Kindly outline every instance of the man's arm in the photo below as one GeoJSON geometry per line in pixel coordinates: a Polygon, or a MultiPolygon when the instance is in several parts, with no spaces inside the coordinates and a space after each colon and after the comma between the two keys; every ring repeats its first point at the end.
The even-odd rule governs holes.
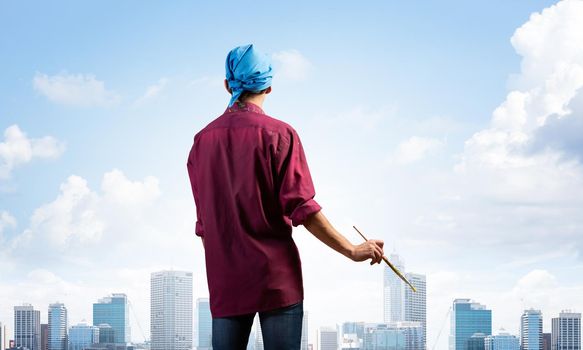
{"type": "Polygon", "coordinates": [[[371,258],[371,264],[382,262],[383,252],[383,246],[384,242],[381,240],[370,240],[359,245],[354,245],[335,229],[320,210],[307,218],[303,224],[306,228],[309,231],[321,241],[331,248],[354,261],[364,261],[371,258]]]}

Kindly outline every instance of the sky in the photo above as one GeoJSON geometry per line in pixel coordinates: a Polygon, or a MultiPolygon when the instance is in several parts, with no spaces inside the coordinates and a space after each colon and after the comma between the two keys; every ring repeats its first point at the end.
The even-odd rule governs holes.
{"type": "MultiPolygon", "coordinates": [[[[366,235],[386,241],[385,252],[398,251],[405,263],[405,270],[427,275],[428,349],[446,349],[449,332],[448,312],[454,298],[470,298],[493,309],[493,332],[502,328],[517,335],[521,311],[532,307],[543,311],[544,330],[550,332],[550,319],[565,309],[583,312],[583,267],[580,252],[583,247],[583,26],[583,0],[517,1],[361,2],[296,2],[287,4],[259,1],[243,6],[230,2],[23,2],[0,2],[0,321],[11,329],[14,305],[33,303],[46,322],[48,304],[57,301],[67,304],[70,324],[91,320],[92,302],[111,293],[127,293],[132,305],[132,339],[139,342],[149,337],[149,273],[166,269],[193,271],[195,297],[208,297],[202,244],[194,234],[195,212],[185,162],[195,133],[223,112],[230,98],[223,86],[225,56],[232,47],[251,43],[274,59],[273,91],[264,104],[265,113],[292,124],[302,140],[316,189],[316,198],[335,227],[354,243],[361,243],[352,225],[358,226],[366,235]]],[[[305,289],[305,310],[309,311],[310,342],[315,342],[315,329],[348,321],[382,322],[382,267],[353,263],[322,244],[300,226],[293,231],[302,259],[305,289]]]]}

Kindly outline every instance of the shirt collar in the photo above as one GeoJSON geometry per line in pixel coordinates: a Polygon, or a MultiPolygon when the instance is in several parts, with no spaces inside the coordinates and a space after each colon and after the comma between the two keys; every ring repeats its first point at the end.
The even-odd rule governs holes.
{"type": "Polygon", "coordinates": [[[265,113],[262,108],[255,104],[250,102],[242,102],[236,101],[231,107],[227,107],[225,113],[230,112],[253,112],[261,114],[265,114],[265,113]]]}

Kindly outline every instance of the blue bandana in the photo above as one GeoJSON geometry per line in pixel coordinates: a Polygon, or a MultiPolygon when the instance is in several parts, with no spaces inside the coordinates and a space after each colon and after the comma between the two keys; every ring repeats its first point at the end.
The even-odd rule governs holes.
{"type": "Polygon", "coordinates": [[[232,97],[229,103],[230,108],[244,91],[258,92],[271,86],[272,74],[271,57],[256,51],[252,44],[237,47],[230,51],[226,60],[226,76],[229,86],[232,90],[232,97]]]}

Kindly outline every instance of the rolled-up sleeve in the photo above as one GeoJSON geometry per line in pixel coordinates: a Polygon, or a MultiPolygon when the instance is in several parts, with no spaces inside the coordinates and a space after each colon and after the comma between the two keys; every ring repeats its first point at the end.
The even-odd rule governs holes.
{"type": "Polygon", "coordinates": [[[279,177],[280,181],[279,196],[280,205],[283,210],[283,214],[291,220],[293,226],[302,225],[309,216],[321,210],[321,206],[313,199],[315,195],[315,190],[301,141],[297,133],[292,129],[288,138],[282,138],[278,148],[279,160],[279,177]]]}

